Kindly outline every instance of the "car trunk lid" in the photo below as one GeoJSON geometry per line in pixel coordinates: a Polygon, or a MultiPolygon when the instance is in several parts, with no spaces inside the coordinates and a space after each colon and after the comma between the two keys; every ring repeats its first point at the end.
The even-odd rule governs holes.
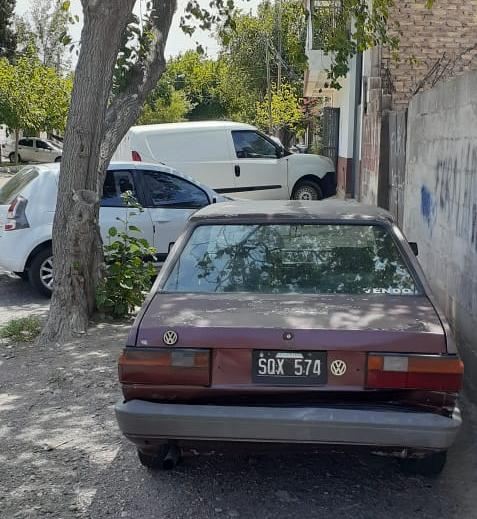
{"type": "Polygon", "coordinates": [[[141,346],[164,346],[163,335],[167,330],[174,330],[178,335],[177,347],[201,347],[223,349],[258,349],[324,350],[366,352],[372,351],[432,354],[446,353],[445,334],[438,316],[430,301],[424,296],[356,295],[302,295],[196,294],[158,293],[154,297],[143,317],[138,332],[136,345],[141,346]],[[292,336],[288,339],[284,336],[288,333],[292,336]]]}

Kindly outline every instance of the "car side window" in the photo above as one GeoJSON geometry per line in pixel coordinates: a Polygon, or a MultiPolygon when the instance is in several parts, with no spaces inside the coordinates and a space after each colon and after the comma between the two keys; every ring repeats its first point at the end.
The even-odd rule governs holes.
{"type": "Polygon", "coordinates": [[[158,171],[144,171],[142,174],[144,188],[148,198],[149,206],[157,208],[202,208],[210,203],[206,192],[197,186],[186,180],[179,177],[158,171]]]}
{"type": "Polygon", "coordinates": [[[36,147],[40,149],[44,149],[49,150],[50,148],[50,146],[46,143],[44,141],[38,140],[36,142],[36,147]]]}
{"type": "Polygon", "coordinates": [[[259,133],[254,131],[245,130],[241,131],[232,131],[232,135],[237,158],[241,159],[248,158],[277,158],[278,154],[276,146],[271,142],[259,133]]]}
{"type": "Polygon", "coordinates": [[[27,147],[33,147],[33,140],[31,139],[20,139],[19,141],[19,145],[27,147]]]}
{"type": "Polygon", "coordinates": [[[124,203],[121,197],[126,191],[131,191],[135,195],[136,193],[133,178],[130,172],[125,170],[114,171],[108,170],[103,188],[103,196],[101,202],[101,207],[123,207],[124,203]]]}

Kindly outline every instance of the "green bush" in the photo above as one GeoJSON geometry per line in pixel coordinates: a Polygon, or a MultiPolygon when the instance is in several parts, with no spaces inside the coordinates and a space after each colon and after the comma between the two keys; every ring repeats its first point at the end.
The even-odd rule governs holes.
{"type": "MultiPolygon", "coordinates": [[[[102,280],[97,287],[96,296],[98,311],[116,318],[124,317],[132,313],[136,307],[141,306],[152,285],[152,281],[157,272],[154,264],[156,251],[146,240],[140,236],[141,230],[134,225],[130,225],[129,218],[137,213],[128,211],[125,220],[118,218],[124,230],[118,230],[117,226],[109,229],[109,243],[104,248],[105,272],[102,280]]],[[[144,211],[129,190],[122,196],[126,206],[134,208],[140,212],[144,211]]]]}
{"type": "Polygon", "coordinates": [[[39,334],[41,330],[41,320],[36,316],[30,316],[11,320],[0,328],[0,338],[6,339],[15,342],[32,342],[39,334]]]}

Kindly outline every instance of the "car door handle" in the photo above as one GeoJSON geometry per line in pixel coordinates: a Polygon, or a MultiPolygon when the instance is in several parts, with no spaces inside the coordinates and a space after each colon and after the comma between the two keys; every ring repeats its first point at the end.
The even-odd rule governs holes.
{"type": "Polygon", "coordinates": [[[235,165],[234,169],[235,173],[235,176],[238,177],[240,176],[240,167],[239,165],[235,165]]]}

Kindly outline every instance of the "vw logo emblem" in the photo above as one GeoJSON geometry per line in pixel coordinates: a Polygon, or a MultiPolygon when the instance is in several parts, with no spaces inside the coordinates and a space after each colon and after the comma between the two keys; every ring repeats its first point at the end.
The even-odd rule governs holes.
{"type": "Polygon", "coordinates": [[[164,333],[163,338],[163,342],[167,345],[174,345],[177,341],[178,340],[178,336],[176,332],[172,330],[168,330],[164,333]]]}
{"type": "Polygon", "coordinates": [[[345,374],[347,369],[347,366],[345,362],[341,360],[337,359],[332,362],[330,367],[331,371],[331,373],[335,376],[341,376],[345,374]]]}

